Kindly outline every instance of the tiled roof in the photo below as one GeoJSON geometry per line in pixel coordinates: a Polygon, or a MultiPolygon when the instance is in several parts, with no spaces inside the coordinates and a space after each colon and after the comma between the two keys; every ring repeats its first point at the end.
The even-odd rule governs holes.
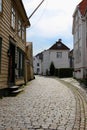
{"type": "Polygon", "coordinates": [[[81,13],[83,16],[85,14],[87,7],[87,0],[82,0],[82,2],[80,2],[78,6],[81,13]]]}
{"type": "Polygon", "coordinates": [[[54,45],[49,48],[49,50],[70,50],[68,47],[61,42],[61,39],[58,40],[60,41],[57,41],[54,45]]]}

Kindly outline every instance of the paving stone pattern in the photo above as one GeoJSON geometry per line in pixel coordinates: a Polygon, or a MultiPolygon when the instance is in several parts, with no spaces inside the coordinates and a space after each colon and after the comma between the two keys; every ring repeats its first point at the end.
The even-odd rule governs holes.
{"type": "MultiPolygon", "coordinates": [[[[75,124],[76,116],[75,117],[76,111],[76,98],[72,91],[65,85],[57,81],[56,79],[43,77],[36,76],[36,79],[30,82],[28,86],[26,86],[25,91],[17,96],[15,97],[10,97],[4,98],[0,100],[0,130],[73,130],[75,124]]],[[[80,129],[75,129],[78,130],[80,129]]]]}

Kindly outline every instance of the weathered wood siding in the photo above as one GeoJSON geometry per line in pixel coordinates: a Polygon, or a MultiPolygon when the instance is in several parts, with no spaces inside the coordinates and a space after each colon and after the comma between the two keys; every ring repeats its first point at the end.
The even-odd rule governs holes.
{"type": "MultiPolygon", "coordinates": [[[[16,47],[17,47],[21,48],[25,53],[25,48],[26,38],[25,40],[25,41],[22,41],[20,37],[17,34],[18,16],[19,17],[22,19],[20,14],[19,13],[18,9],[16,8],[14,0],[10,1],[12,0],[3,0],[3,11],[1,15],[0,16],[0,37],[2,37],[2,50],[1,54],[2,52],[1,59],[1,66],[0,81],[0,89],[3,88],[9,87],[8,86],[8,74],[9,62],[9,58],[7,54],[9,47],[9,38],[12,37],[16,42],[15,41],[16,47]],[[11,11],[12,5],[13,3],[16,13],[16,27],[15,32],[11,27],[11,11]]],[[[23,84],[24,80],[24,77],[21,81],[20,79],[18,80],[17,78],[17,82],[19,85],[22,81],[23,84]]],[[[26,37],[26,33],[25,36],[26,37]]]]}

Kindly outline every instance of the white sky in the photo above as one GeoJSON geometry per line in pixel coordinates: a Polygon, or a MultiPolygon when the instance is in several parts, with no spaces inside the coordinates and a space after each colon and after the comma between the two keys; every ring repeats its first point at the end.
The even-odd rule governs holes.
{"type": "MultiPolygon", "coordinates": [[[[75,9],[77,5],[78,4],[82,1],[80,0],[45,0],[43,3],[35,13],[30,19],[31,26],[27,30],[27,41],[33,42],[33,53],[34,55],[44,50],[49,48],[52,45],[60,38],[61,38],[63,43],[65,44],[71,49],[73,48],[73,44],[72,29],[72,24],[73,16],[72,18],[75,9]]],[[[24,5],[28,16],[30,16],[33,11],[38,5],[42,0],[23,0],[24,5]]]]}

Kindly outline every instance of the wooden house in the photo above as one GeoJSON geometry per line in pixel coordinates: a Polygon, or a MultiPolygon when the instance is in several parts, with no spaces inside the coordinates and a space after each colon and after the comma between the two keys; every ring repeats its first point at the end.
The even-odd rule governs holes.
{"type": "Polygon", "coordinates": [[[72,31],[73,37],[74,49],[73,53],[74,57],[74,77],[78,79],[82,79],[87,78],[87,0],[82,0],[76,7],[76,8],[73,15],[73,22],[72,31]]]}
{"type": "Polygon", "coordinates": [[[26,39],[26,28],[30,26],[30,23],[23,5],[22,0],[0,0],[0,89],[5,88],[7,88],[14,85],[20,85],[25,83],[25,57],[26,39]]]}

